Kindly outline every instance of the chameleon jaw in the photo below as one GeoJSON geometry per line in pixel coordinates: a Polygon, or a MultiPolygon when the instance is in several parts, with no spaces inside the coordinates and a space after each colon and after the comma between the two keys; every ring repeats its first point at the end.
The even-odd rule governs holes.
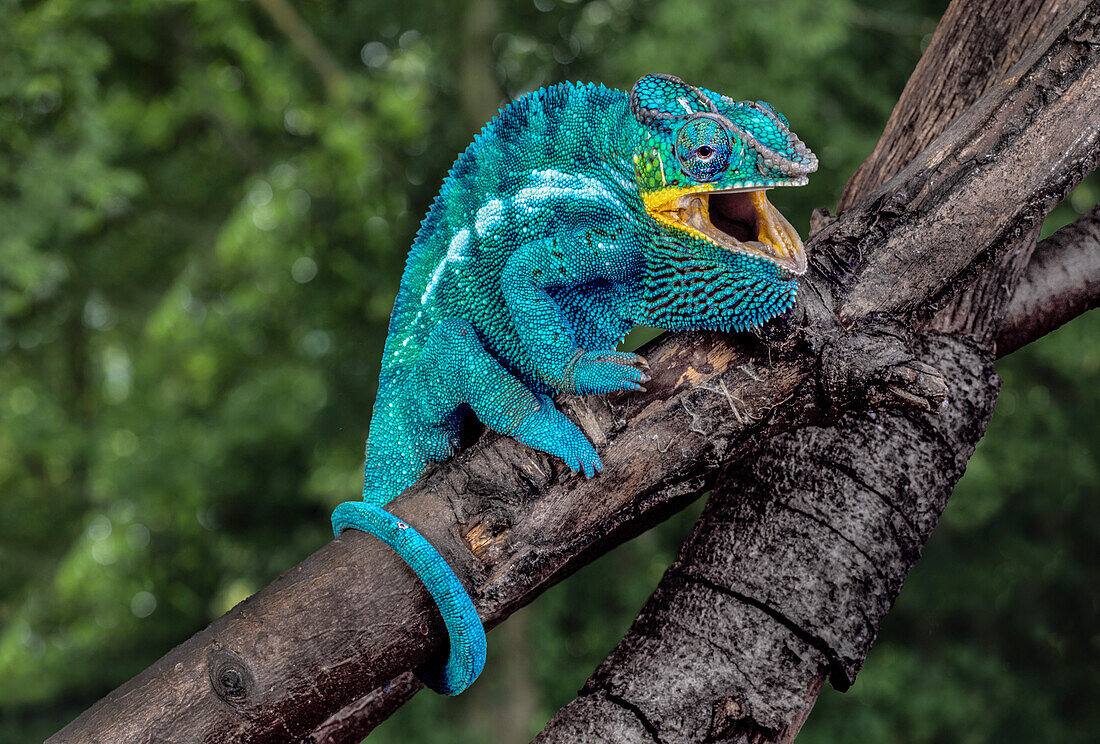
{"type": "Polygon", "coordinates": [[[732,189],[692,191],[669,188],[647,195],[645,201],[647,212],[658,222],[689,233],[731,251],[767,260],[795,275],[803,275],[807,269],[807,258],[800,235],[765,196],[766,187],[753,186],[732,189]]]}

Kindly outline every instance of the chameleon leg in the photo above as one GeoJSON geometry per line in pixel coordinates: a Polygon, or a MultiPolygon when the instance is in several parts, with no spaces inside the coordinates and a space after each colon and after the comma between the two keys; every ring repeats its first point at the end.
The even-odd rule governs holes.
{"type": "Polygon", "coordinates": [[[620,243],[589,230],[530,242],[519,247],[508,260],[501,276],[501,290],[513,322],[530,358],[545,381],[557,390],[582,394],[600,394],[620,390],[644,391],[642,384],[649,380],[644,359],[634,354],[605,350],[581,349],[574,329],[548,290],[552,288],[566,288],[603,281],[614,283],[629,282],[641,272],[644,259],[638,244],[624,237],[620,243]]]}
{"type": "Polygon", "coordinates": [[[604,469],[593,447],[576,425],[556,409],[550,397],[536,394],[507,370],[483,347],[475,329],[468,321],[448,318],[440,323],[421,356],[416,374],[421,375],[428,390],[427,381],[446,391],[432,415],[433,420],[440,420],[461,404],[468,404],[479,420],[489,428],[563,460],[574,473],[583,471],[587,478],[604,469]]]}

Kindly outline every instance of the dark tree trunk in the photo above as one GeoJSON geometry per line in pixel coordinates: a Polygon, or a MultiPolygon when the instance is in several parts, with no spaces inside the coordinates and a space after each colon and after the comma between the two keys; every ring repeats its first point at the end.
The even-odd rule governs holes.
{"type": "Polygon", "coordinates": [[[673,565],[621,643],[589,679],[577,700],[560,710],[536,742],[577,742],[652,743],[789,741],[797,732],[827,675],[837,689],[848,689],[908,572],[915,563],[990,416],[999,386],[988,350],[933,334],[916,343],[922,359],[936,365],[951,385],[949,405],[934,413],[878,411],[848,413],[828,427],[807,427],[771,439],[759,454],[727,471],[673,565]]]}
{"type": "MultiPolygon", "coordinates": [[[[916,451],[944,468],[952,485],[983,425],[992,397],[989,343],[1009,294],[996,288],[1024,269],[1004,257],[1032,232],[1052,205],[1097,163],[1100,68],[1096,48],[1099,2],[1056,23],[1002,83],[992,88],[903,169],[808,241],[815,268],[798,310],[770,329],[770,339],[703,334],[664,336],[645,350],[656,372],[648,394],[563,399],[563,407],[599,448],[608,472],[590,482],[568,477],[559,464],[500,437],[488,436],[454,460],[435,468],[391,506],[438,547],[470,590],[484,621],[490,627],[582,564],[647,527],[716,482],[723,468],[744,474],[746,494],[760,467],[780,468],[783,461],[760,456],[761,447],[811,447],[807,432],[857,425],[862,414],[844,411],[903,405],[909,413],[885,414],[892,428],[949,441],[916,451]],[[897,333],[885,316],[901,318],[919,334],[897,333]],[[981,296],[998,297],[993,313],[972,300],[981,296]],[[946,396],[947,415],[913,414],[938,409],[946,396]],[[968,339],[940,337],[931,331],[968,334],[968,339]]],[[[446,637],[426,592],[401,560],[368,536],[354,532],[334,541],[92,707],[50,742],[297,741],[315,731],[317,741],[352,741],[416,690],[404,672],[445,649],[446,637]]],[[[881,497],[880,513],[849,525],[841,504],[812,504],[792,490],[771,505],[755,494],[759,514],[786,515],[777,528],[790,541],[798,534],[794,506],[802,509],[807,542],[798,549],[802,584],[829,583],[829,570],[864,570],[869,538],[850,529],[897,527],[891,570],[910,565],[946,494],[921,494],[916,482],[892,495],[875,485],[874,472],[833,473],[836,488],[846,477],[867,478],[867,504],[881,497]]],[[[831,611],[842,621],[861,598],[870,604],[857,625],[801,628],[798,607],[777,607],[737,584],[757,618],[789,630],[805,664],[817,663],[837,680],[850,680],[901,581],[870,575],[831,611]],[[858,626],[865,637],[855,641],[844,634],[858,626]]],[[[789,731],[798,717],[797,706],[777,698],[750,702],[733,698],[710,712],[715,737],[739,736],[738,730],[789,731]]],[[[650,714],[624,698],[609,713],[656,729],[650,714]]],[[[721,518],[749,519],[736,503],[707,510],[721,518]]],[[[820,680],[811,673],[798,690],[806,710],[820,680]]],[[[715,580],[714,596],[730,606],[736,599],[715,580]]],[[[696,592],[707,585],[684,574],[680,584],[696,592]]],[[[902,462],[873,464],[898,476],[902,462]]],[[[787,677],[782,656],[768,674],[787,677]]],[[[836,451],[826,450],[825,463],[845,462],[836,451]]]]}

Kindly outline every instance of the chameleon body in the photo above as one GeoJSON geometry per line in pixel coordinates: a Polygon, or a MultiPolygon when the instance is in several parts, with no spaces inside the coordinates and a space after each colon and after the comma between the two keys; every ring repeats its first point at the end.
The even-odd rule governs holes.
{"type": "Polygon", "coordinates": [[[446,665],[417,670],[431,688],[450,695],[461,691],[479,674],[485,658],[484,630],[468,595],[445,561],[423,537],[382,507],[420,477],[427,464],[450,457],[459,440],[461,421],[470,410],[489,428],[563,460],[572,471],[590,477],[603,469],[599,456],[578,428],[554,407],[553,393],[592,394],[645,389],[647,363],[637,355],[615,351],[619,341],[635,324],[677,329],[746,330],[789,309],[807,261],[798,234],[764,197],[767,188],[803,185],[818,162],[770,103],[734,100],[667,75],[648,75],[628,93],[590,84],[560,84],[518,98],[489,122],[453,166],[418,233],[408,259],[391,318],[366,453],[363,501],[340,504],[332,516],[335,533],[353,527],[376,535],[395,548],[423,580],[440,609],[451,638],[446,665]]]}

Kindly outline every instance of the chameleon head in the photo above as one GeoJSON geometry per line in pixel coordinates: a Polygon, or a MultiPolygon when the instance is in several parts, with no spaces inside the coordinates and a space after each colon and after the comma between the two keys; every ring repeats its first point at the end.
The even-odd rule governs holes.
{"type": "Polygon", "coordinates": [[[740,101],[688,85],[670,75],[649,75],[640,79],[631,92],[631,109],[645,131],[633,158],[638,190],[649,216],[672,233],[683,232],[723,249],[772,263],[788,273],[801,276],[807,269],[806,253],[796,229],[768,202],[765,192],[773,187],[806,185],[808,174],[817,170],[817,158],[790,129],[786,118],[765,101],[740,101]]]}

